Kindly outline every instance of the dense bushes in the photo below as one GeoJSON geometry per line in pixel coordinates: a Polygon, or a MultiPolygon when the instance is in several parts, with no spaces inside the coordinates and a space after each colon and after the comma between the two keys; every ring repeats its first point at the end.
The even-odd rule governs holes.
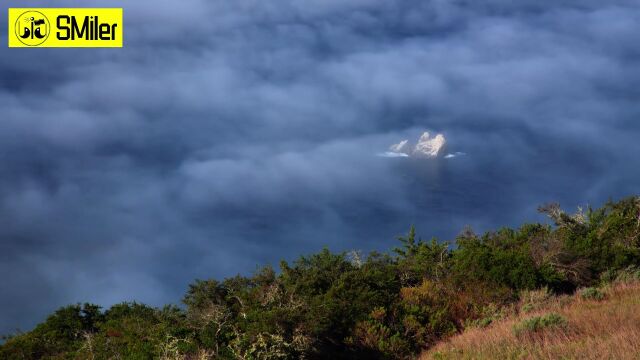
{"type": "MultiPolygon", "coordinates": [[[[526,224],[517,229],[505,228],[478,236],[467,228],[452,243],[419,240],[413,227],[390,254],[373,253],[366,257],[357,252],[335,254],[327,250],[300,258],[292,263],[282,262],[278,271],[266,266],[250,277],[238,276],[223,280],[195,280],[183,298],[184,308],[170,306],[160,309],[134,303],[117,304],[105,311],[94,305],[73,305],[60,309],[30,332],[9,337],[0,348],[0,359],[113,359],[191,359],[406,358],[467,326],[485,326],[500,316],[501,310],[517,301],[532,311],[553,292],[567,292],[620,276],[635,277],[640,263],[640,201],[634,197],[596,209],[567,214],[554,203],[539,208],[553,220],[554,225],[526,224]]],[[[519,332],[562,322],[550,316],[523,324],[519,332]]],[[[583,297],[596,300],[597,294],[583,290],[583,297]]]]}

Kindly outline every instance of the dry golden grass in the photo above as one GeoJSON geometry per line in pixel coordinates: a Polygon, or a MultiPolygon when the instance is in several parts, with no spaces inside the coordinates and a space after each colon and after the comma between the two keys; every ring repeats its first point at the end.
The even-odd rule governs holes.
{"type": "Polygon", "coordinates": [[[578,295],[551,298],[540,308],[529,313],[514,315],[484,328],[470,329],[443,342],[421,355],[420,359],[614,359],[640,359],[640,282],[610,284],[605,290],[606,298],[600,301],[583,299],[578,295]],[[549,329],[527,336],[515,337],[513,330],[514,325],[534,316],[547,314],[553,311],[567,319],[569,325],[564,329],[549,329]]]}

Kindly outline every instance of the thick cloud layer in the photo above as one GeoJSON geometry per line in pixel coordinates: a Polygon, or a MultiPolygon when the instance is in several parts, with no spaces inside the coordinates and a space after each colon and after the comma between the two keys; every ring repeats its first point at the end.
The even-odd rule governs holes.
{"type": "MultiPolygon", "coordinates": [[[[0,295],[0,332],[29,327],[60,305],[89,300],[106,306],[126,299],[158,304],[178,301],[191,279],[250,273],[256,266],[328,247],[332,249],[387,249],[414,222],[422,235],[451,239],[467,223],[480,231],[539,218],[534,209],[543,202],[557,200],[570,207],[636,193],[639,178],[640,52],[636,39],[640,29],[640,6],[637,1],[564,1],[548,2],[474,1],[193,0],[180,2],[78,2],[78,6],[122,6],[126,17],[124,49],[0,49],[0,270],[4,275],[0,295]],[[461,151],[468,155],[451,159],[422,160],[374,156],[402,138],[416,138],[424,131],[444,132],[450,152],[461,151]]],[[[61,6],[32,1],[19,6],[61,6]]],[[[5,40],[7,25],[3,17],[0,29],[5,40]]]]}

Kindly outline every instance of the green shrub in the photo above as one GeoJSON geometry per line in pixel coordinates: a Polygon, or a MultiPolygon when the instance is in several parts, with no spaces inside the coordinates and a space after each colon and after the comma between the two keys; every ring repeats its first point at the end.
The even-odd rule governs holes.
{"type": "Polygon", "coordinates": [[[552,292],[546,287],[536,290],[524,290],[520,292],[521,310],[526,313],[539,309],[543,308],[549,301],[552,297],[552,292]]]}
{"type": "Polygon", "coordinates": [[[580,291],[579,293],[581,298],[585,300],[603,300],[605,296],[603,292],[602,291],[598,289],[593,287],[588,287],[590,288],[585,288],[580,291]]]}
{"type": "Polygon", "coordinates": [[[631,266],[619,271],[616,276],[615,281],[620,282],[629,282],[636,281],[640,280],[640,268],[636,266],[631,266]]]}
{"type": "Polygon", "coordinates": [[[631,265],[623,269],[609,269],[603,272],[600,276],[600,280],[601,284],[608,284],[616,282],[621,282],[623,283],[636,281],[640,280],[640,268],[637,266],[631,265]]]}
{"type": "Polygon", "coordinates": [[[497,321],[504,319],[507,315],[512,309],[506,306],[502,306],[498,304],[491,303],[485,306],[482,306],[478,312],[478,318],[466,319],[464,322],[464,328],[485,328],[497,321]]]}
{"type": "Polygon", "coordinates": [[[601,284],[608,284],[613,282],[616,280],[618,273],[619,272],[614,269],[609,269],[605,271],[600,275],[600,280],[601,284]]]}
{"type": "Polygon", "coordinates": [[[534,333],[541,331],[545,329],[556,328],[566,328],[568,323],[566,319],[560,315],[555,313],[550,313],[548,314],[534,317],[524,320],[513,327],[514,334],[517,336],[534,333]]]}

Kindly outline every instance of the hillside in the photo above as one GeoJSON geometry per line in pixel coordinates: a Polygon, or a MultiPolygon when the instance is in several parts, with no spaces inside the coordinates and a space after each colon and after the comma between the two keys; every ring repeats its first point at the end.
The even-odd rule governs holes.
{"type": "Polygon", "coordinates": [[[540,292],[533,297],[537,308],[531,311],[525,310],[533,304],[522,301],[518,308],[519,312],[485,326],[474,327],[439,344],[423,354],[420,359],[612,359],[640,359],[640,272],[633,281],[617,281],[598,290],[591,288],[572,295],[546,297],[540,292]],[[548,322],[547,326],[536,327],[531,325],[527,329],[525,324],[533,324],[531,319],[550,318],[551,314],[558,314],[557,321],[548,322]]]}
{"type": "Polygon", "coordinates": [[[424,358],[559,358],[564,357],[631,358],[638,355],[640,312],[640,197],[631,197],[596,208],[567,214],[556,204],[543,205],[539,210],[550,217],[554,225],[534,223],[477,234],[467,227],[452,241],[423,240],[417,236],[415,228],[397,239],[396,246],[386,253],[334,253],[326,249],[290,262],[282,261],[278,270],[268,266],[260,268],[251,276],[198,280],[189,285],[181,306],[169,305],[162,308],[127,302],[104,309],[94,304],[78,304],[62,307],[29,332],[8,335],[0,349],[0,359],[162,359],[166,360],[223,359],[414,359],[422,353],[424,358]]]}

